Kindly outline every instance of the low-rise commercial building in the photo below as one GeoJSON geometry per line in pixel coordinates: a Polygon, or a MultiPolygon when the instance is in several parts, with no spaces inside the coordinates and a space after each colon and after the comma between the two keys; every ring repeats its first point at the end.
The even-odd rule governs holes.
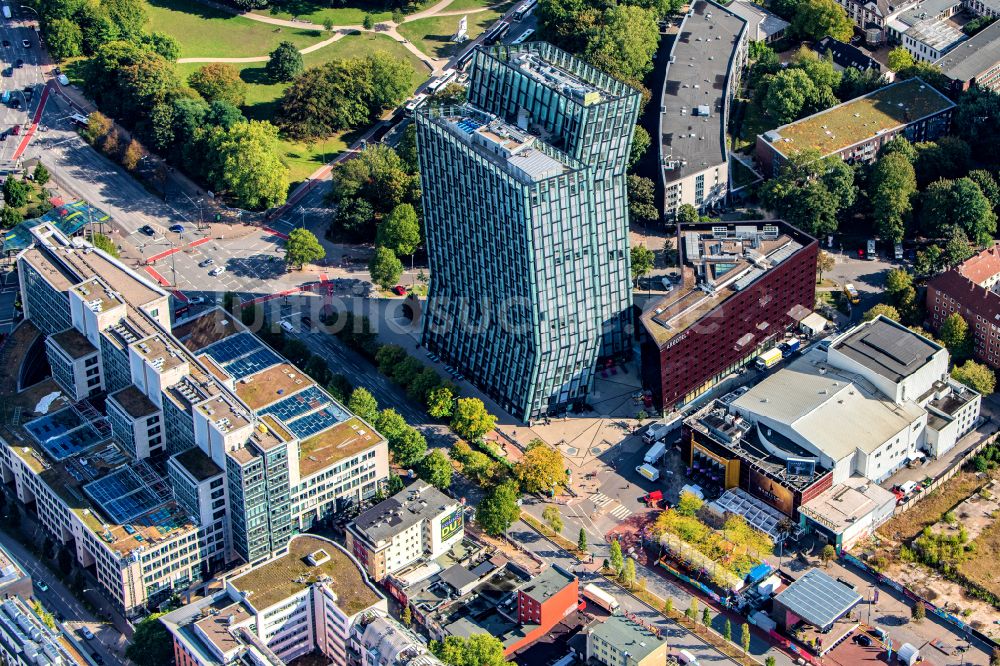
{"type": "Polygon", "coordinates": [[[994,23],[962,43],[934,63],[952,83],[953,90],[966,91],[973,85],[1000,92],[1000,21],[994,23]]]}
{"type": "Polygon", "coordinates": [[[730,104],[737,89],[746,59],[749,29],[746,21],[731,10],[708,0],[695,0],[683,20],[677,38],[672,46],[661,96],[659,152],[664,190],[664,215],[671,220],[681,205],[690,204],[701,211],[723,202],[729,190],[729,156],[726,133],[730,104]]]}
{"type": "Polygon", "coordinates": [[[649,304],[641,317],[642,384],[652,392],[654,405],[663,410],[689,402],[718,384],[723,378],[752,361],[764,349],[773,345],[793,325],[811,311],[815,301],[815,277],[818,241],[781,221],[750,221],[737,223],[678,225],[677,245],[683,280],[666,296],[649,304]]]}
{"type": "Polygon", "coordinates": [[[851,617],[851,611],[863,599],[857,592],[818,569],[812,569],[774,596],[772,616],[780,630],[790,635],[797,631],[805,643],[812,645],[815,652],[820,656],[831,650],[858,626],[858,620],[851,617]]]}
{"type": "Polygon", "coordinates": [[[656,666],[665,662],[669,649],[668,643],[655,628],[618,616],[612,616],[590,628],[587,634],[586,655],[588,663],[596,663],[605,666],[656,666]]]}
{"type": "Polygon", "coordinates": [[[240,662],[254,666],[281,666],[302,655],[319,652],[337,666],[359,663],[360,652],[358,640],[363,633],[362,618],[388,614],[387,601],[367,578],[359,564],[335,542],[310,535],[298,535],[289,541],[287,552],[226,581],[225,590],[166,614],[161,620],[173,637],[175,658],[177,666],[219,666],[240,662]]]}
{"type": "Polygon", "coordinates": [[[347,528],[346,545],[362,564],[369,575],[377,582],[420,560],[433,560],[446,552],[464,537],[464,507],[455,500],[423,481],[419,481],[390,498],[362,512],[347,528]]]}
{"type": "Polygon", "coordinates": [[[875,159],[882,145],[900,134],[912,142],[934,140],[948,132],[955,103],[917,77],[897,82],[873,92],[757,136],[756,158],[764,174],[775,175],[788,158],[802,151],[815,150],[822,157],[835,155],[849,162],[869,162],[875,159]]]}
{"type": "Polygon", "coordinates": [[[876,528],[892,516],[897,501],[895,495],[877,484],[861,477],[852,477],[843,483],[831,488],[799,507],[802,528],[822,535],[839,550],[848,549],[860,539],[873,533],[876,528]]]}

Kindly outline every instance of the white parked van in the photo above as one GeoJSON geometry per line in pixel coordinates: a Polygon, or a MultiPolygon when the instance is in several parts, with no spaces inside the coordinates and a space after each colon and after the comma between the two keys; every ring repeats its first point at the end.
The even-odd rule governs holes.
{"type": "Polygon", "coordinates": [[[6,19],[11,19],[12,15],[11,10],[9,6],[4,5],[2,8],[3,17],[6,19]]]}
{"type": "Polygon", "coordinates": [[[698,666],[698,661],[690,651],[682,649],[677,651],[677,661],[684,666],[698,666]]]}

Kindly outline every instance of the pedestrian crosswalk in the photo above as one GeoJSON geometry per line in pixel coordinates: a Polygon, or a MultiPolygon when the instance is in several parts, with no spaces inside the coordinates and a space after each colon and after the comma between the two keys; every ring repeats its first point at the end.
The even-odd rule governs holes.
{"type": "Polygon", "coordinates": [[[623,520],[634,513],[622,504],[613,509],[609,512],[611,516],[613,516],[619,520],[623,520]]]}
{"type": "Polygon", "coordinates": [[[591,496],[591,500],[598,508],[603,507],[610,503],[614,501],[613,498],[607,496],[600,492],[598,492],[591,496]]]}
{"type": "Polygon", "coordinates": [[[619,520],[623,520],[634,513],[623,505],[619,503],[613,498],[607,496],[598,491],[589,498],[599,510],[610,507],[608,514],[619,520]]]}

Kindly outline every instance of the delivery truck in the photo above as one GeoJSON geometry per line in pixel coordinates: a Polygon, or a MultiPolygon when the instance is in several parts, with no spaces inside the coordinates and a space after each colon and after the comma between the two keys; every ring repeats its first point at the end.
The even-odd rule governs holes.
{"type": "Polygon", "coordinates": [[[654,465],[662,458],[666,450],[666,444],[662,442],[656,442],[647,452],[644,457],[644,463],[654,465]]]}
{"type": "Polygon", "coordinates": [[[643,443],[650,444],[663,440],[670,433],[682,425],[683,421],[683,416],[676,412],[674,415],[663,420],[652,424],[647,427],[646,431],[643,435],[643,443]]]}
{"type": "Polygon", "coordinates": [[[583,587],[582,592],[583,596],[613,615],[619,614],[620,606],[615,597],[603,591],[593,584],[588,584],[583,587]]]}
{"type": "Polygon", "coordinates": [[[780,349],[776,348],[772,348],[760,354],[757,358],[755,364],[759,370],[764,370],[772,368],[782,360],[782,353],[780,349]]]}
{"type": "Polygon", "coordinates": [[[636,471],[645,478],[651,481],[655,481],[659,479],[660,473],[657,468],[647,463],[636,467],[636,471]]]}

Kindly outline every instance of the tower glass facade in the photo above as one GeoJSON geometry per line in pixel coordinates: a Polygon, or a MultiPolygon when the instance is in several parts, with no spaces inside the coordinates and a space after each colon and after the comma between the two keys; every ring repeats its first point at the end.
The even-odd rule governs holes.
{"type": "Polygon", "coordinates": [[[638,92],[547,43],[535,43],[478,50],[470,66],[468,105],[426,110],[417,115],[417,130],[431,283],[423,334],[424,344],[454,364],[514,415],[530,420],[586,402],[598,359],[625,354],[629,347],[631,297],[626,180],[627,161],[640,98],[638,92]]]}

